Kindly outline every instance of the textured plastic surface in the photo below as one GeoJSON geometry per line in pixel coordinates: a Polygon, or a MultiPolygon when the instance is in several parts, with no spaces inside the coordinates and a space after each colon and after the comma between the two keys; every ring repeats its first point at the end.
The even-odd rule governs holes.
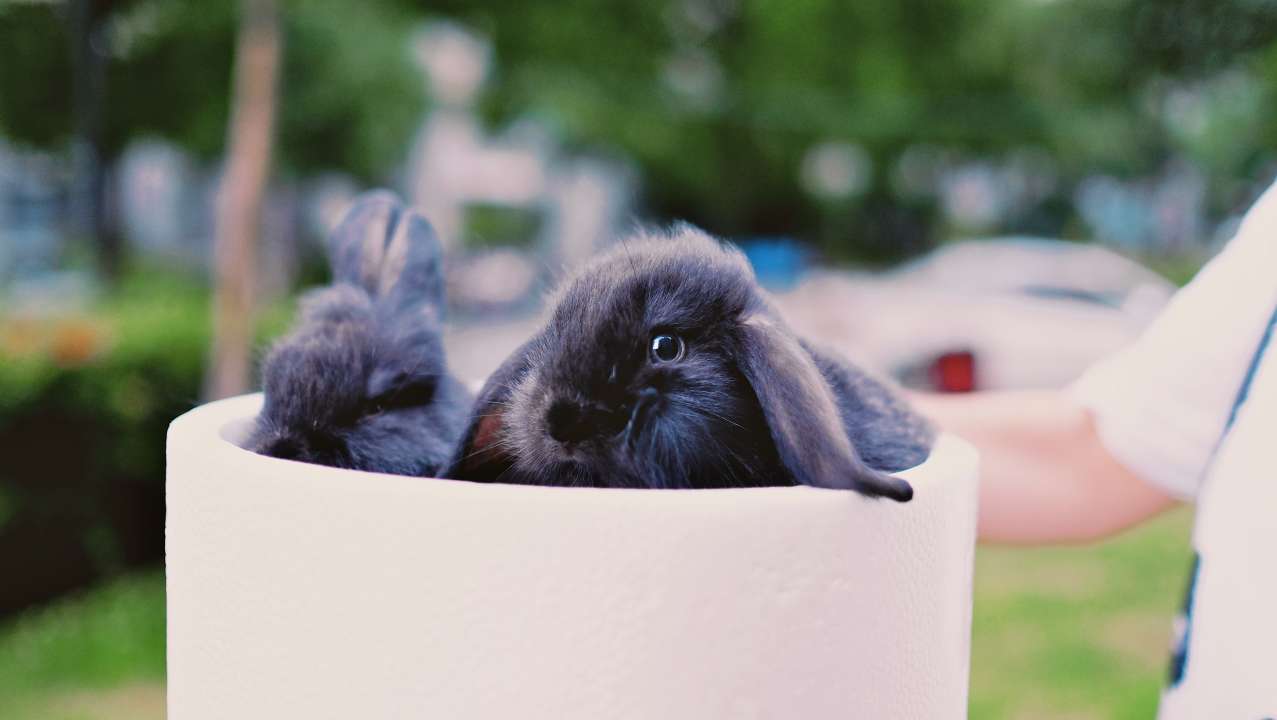
{"type": "Polygon", "coordinates": [[[214,718],[548,718],[560,719],[915,718],[929,720],[966,717],[976,485],[976,453],[958,438],[942,437],[927,463],[900,474],[915,483],[916,498],[906,505],[807,487],[692,491],[569,489],[476,484],[343,471],[257,456],[236,446],[261,403],[255,395],[205,405],[175,420],[169,432],[167,493],[168,699],[171,720],[214,718]]]}

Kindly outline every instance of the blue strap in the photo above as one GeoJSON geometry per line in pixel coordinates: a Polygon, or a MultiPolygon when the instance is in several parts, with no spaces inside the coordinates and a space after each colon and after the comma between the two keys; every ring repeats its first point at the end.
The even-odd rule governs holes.
{"type": "MultiPolygon", "coordinates": [[[[1195,589],[1201,568],[1200,554],[1195,549],[1181,613],[1182,623],[1182,633],[1176,640],[1170,663],[1169,684],[1173,688],[1182,682],[1188,661],[1188,648],[1192,631],[1195,589]]],[[[1275,308],[1256,348],[1233,403],[1227,419],[1203,472],[1205,476],[1214,464],[1214,459],[1233,426],[1241,408],[1248,398],[1252,384],[1277,327],[1277,308],[1275,308]]]]}
{"type": "Polygon", "coordinates": [[[1233,425],[1241,407],[1248,397],[1252,383],[1274,333],[1274,329],[1277,325],[1277,308],[1269,320],[1258,347],[1255,352],[1234,402],[1220,438],[1221,443],[1233,425]]]}

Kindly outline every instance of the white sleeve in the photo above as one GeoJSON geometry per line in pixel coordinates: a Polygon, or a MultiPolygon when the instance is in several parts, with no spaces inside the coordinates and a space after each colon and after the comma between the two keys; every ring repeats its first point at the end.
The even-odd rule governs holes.
{"type": "Polygon", "coordinates": [[[1071,390],[1075,398],[1093,413],[1101,440],[1116,459],[1142,478],[1181,499],[1193,498],[1249,365],[1277,303],[1277,188],[1274,184],[1250,209],[1233,240],[1180,291],[1157,319],[1133,344],[1089,369],[1071,390]]]}

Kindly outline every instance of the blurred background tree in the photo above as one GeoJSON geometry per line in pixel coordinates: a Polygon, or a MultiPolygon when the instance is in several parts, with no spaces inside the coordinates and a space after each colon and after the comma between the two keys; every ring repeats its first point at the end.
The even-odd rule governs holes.
{"type": "Polygon", "coordinates": [[[278,8],[274,0],[242,0],[239,35],[237,39],[232,101],[226,152],[226,166],[217,190],[214,238],[213,335],[204,398],[218,399],[244,393],[252,386],[250,354],[253,330],[255,274],[244,269],[257,267],[257,247],[273,152],[282,43],[278,8]]]}
{"type": "MultiPolygon", "coordinates": [[[[1240,83],[1256,105],[1272,95],[1277,6],[1270,2],[943,0],[881,2],[702,0],[652,4],[577,0],[545,6],[514,2],[445,2],[427,8],[463,18],[493,38],[500,68],[488,98],[488,114],[495,121],[530,112],[550,119],[574,142],[615,147],[636,158],[644,172],[647,207],[657,217],[682,217],[728,235],[798,234],[843,257],[894,256],[927,248],[943,234],[934,207],[909,195],[909,148],[941,148],[953,158],[1001,157],[1019,151],[1044,160],[1059,177],[1056,192],[1064,197],[1085,176],[1102,171],[1130,177],[1153,172],[1180,153],[1223,177],[1247,177],[1272,158],[1270,138],[1277,126],[1269,113],[1243,112],[1207,97],[1240,83]],[[847,143],[856,149],[850,186],[823,199],[796,183],[809,152],[825,143],[847,143]]],[[[1066,232],[1071,216],[1059,209],[1012,219],[1000,231],[1066,232]]],[[[1234,203],[1236,188],[1226,183],[1215,200],[1234,203]]]]}
{"type": "MultiPolygon", "coordinates": [[[[370,179],[384,179],[385,168],[392,166],[423,110],[421,84],[406,44],[416,17],[393,5],[368,2],[356,12],[336,0],[284,2],[282,17],[288,42],[280,134],[282,166],[293,173],[338,166],[370,179]]],[[[99,0],[92,46],[108,65],[104,155],[115,158],[130,139],[148,135],[167,136],[209,160],[218,158],[224,144],[237,13],[237,3],[190,0],[99,0]]],[[[11,139],[53,149],[68,141],[73,133],[68,25],[69,3],[7,0],[0,4],[0,46],[7,50],[0,83],[0,129],[11,139]]]]}
{"type": "MultiPolygon", "coordinates": [[[[0,44],[6,59],[0,66],[0,135],[22,144],[55,151],[69,147],[75,141],[91,144],[103,167],[110,167],[131,140],[153,136],[168,138],[210,163],[219,159],[226,136],[237,9],[234,2],[186,0],[77,0],[73,2],[0,1],[0,44]],[[69,92],[76,64],[103,64],[102,93],[82,105],[98,105],[100,128],[84,128],[76,93],[69,92]],[[83,49],[72,36],[74,31],[87,35],[83,49]]],[[[285,56],[279,128],[279,172],[299,175],[327,168],[340,168],[367,180],[386,182],[423,111],[422,85],[407,46],[413,16],[397,6],[375,3],[362,4],[357,12],[335,0],[285,2],[285,56]]],[[[113,251],[108,243],[102,251],[103,270],[113,275],[113,251]]],[[[106,234],[119,232],[98,222],[92,232],[106,234]]]]}

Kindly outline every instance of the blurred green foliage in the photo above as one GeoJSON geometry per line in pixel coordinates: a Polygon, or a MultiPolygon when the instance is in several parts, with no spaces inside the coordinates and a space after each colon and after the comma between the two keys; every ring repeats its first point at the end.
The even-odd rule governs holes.
{"type": "Polygon", "coordinates": [[[47,5],[0,1],[0,48],[4,49],[5,61],[0,64],[0,133],[40,146],[52,146],[64,141],[71,131],[72,114],[70,42],[64,14],[47,5]]]}
{"type": "Polygon", "coordinates": [[[6,341],[0,348],[0,450],[9,460],[0,467],[0,492],[8,506],[0,530],[0,573],[8,579],[0,592],[0,614],[115,573],[139,562],[151,562],[162,553],[164,438],[169,420],[197,403],[207,339],[207,307],[202,290],[152,273],[132,277],[116,295],[85,317],[56,318],[0,315],[6,341]],[[41,563],[32,563],[29,553],[32,546],[41,546],[41,563]]]}
{"type": "Polygon", "coordinates": [[[461,239],[466,247],[479,250],[510,246],[510,245],[527,247],[534,246],[540,227],[541,217],[533,210],[492,205],[474,204],[467,208],[461,233],[461,239]]]}
{"type": "MultiPolygon", "coordinates": [[[[284,59],[278,135],[280,162],[285,171],[303,173],[335,168],[383,182],[400,159],[424,108],[424,83],[412,60],[408,41],[413,17],[394,4],[373,2],[353,4],[332,0],[283,0],[284,59]]],[[[173,139],[206,160],[218,160],[224,144],[238,4],[227,0],[97,0],[101,21],[97,45],[107,57],[105,153],[113,158],[130,139],[153,134],[173,139]]],[[[72,130],[66,3],[29,3],[0,0],[0,47],[5,48],[5,62],[0,64],[0,133],[37,146],[57,147],[66,142],[72,130]]]]}
{"type": "MultiPolygon", "coordinates": [[[[1277,4],[1268,0],[1078,0],[1067,2],[1025,2],[1021,0],[878,0],[850,3],[833,0],[682,0],[661,3],[582,0],[545,4],[504,1],[447,0],[419,5],[463,18],[493,37],[500,68],[487,104],[494,120],[527,113],[551,119],[574,141],[618,149],[636,158],[646,174],[648,201],[658,216],[685,218],[729,235],[757,233],[813,234],[835,251],[854,234],[861,253],[933,236],[934,208],[896,187],[892,169],[909,146],[930,145],[973,157],[996,158],[1022,149],[1041,151],[1056,165],[1063,194],[1087,173],[1150,174],[1173,155],[1182,154],[1213,172],[1212,201],[1226,207],[1237,201],[1238,182],[1270,159],[1277,119],[1270,113],[1237,110],[1237,102],[1214,97],[1239,84],[1247,101],[1264,108],[1277,92],[1277,4]],[[866,150],[872,163],[871,187],[857,198],[824,202],[805,194],[796,179],[806,150],[825,140],[854,142],[866,150]],[[698,81],[684,93],[669,79],[690,76],[698,81]]],[[[1044,230],[1065,232],[1063,217],[1044,230]]]]}
{"type": "MultiPolygon", "coordinates": [[[[162,555],[164,444],[168,422],[198,403],[209,334],[207,290],[183,278],[151,270],[131,273],[122,285],[86,316],[55,318],[0,314],[0,454],[9,459],[0,465],[0,576],[7,578],[0,590],[0,614],[112,574],[140,563],[152,563],[162,555]],[[31,563],[30,547],[41,546],[41,562],[31,563]]],[[[264,314],[261,337],[272,335],[285,324],[289,310],[282,306],[264,314]]]]}
{"type": "MultiPolygon", "coordinates": [[[[938,148],[958,159],[1003,160],[1019,152],[1048,160],[1059,182],[1040,206],[996,231],[1073,234],[1067,199],[1079,179],[1099,171],[1132,178],[1157,174],[1170,159],[1186,159],[1207,172],[1210,210],[1217,216],[1245,204],[1256,176],[1277,158],[1277,116],[1265,111],[1277,97],[1277,0],[860,0],[562,0],[550,4],[504,0],[383,0],[353,4],[330,0],[281,0],[285,45],[278,155],[286,172],[342,170],[382,183],[402,169],[412,132],[425,106],[424,82],[410,55],[412,31],[431,18],[457,19],[491,38],[496,63],[481,105],[494,125],[527,115],[549,123],[569,147],[615,151],[635,160],[643,172],[646,210],[654,217],[687,219],[726,235],[787,234],[818,241],[837,255],[879,256],[921,251],[943,234],[934,197],[919,197],[900,184],[896,169],[909,148],[938,148]],[[848,197],[820,198],[805,191],[798,179],[807,151],[822,142],[853,142],[869,159],[867,188],[848,197]]],[[[99,46],[108,56],[106,149],[113,156],[131,136],[159,133],[212,160],[223,142],[237,3],[228,0],[87,0],[103,17],[99,46]]],[[[59,146],[71,130],[65,4],[0,1],[0,132],[36,146],[59,146]]]]}

